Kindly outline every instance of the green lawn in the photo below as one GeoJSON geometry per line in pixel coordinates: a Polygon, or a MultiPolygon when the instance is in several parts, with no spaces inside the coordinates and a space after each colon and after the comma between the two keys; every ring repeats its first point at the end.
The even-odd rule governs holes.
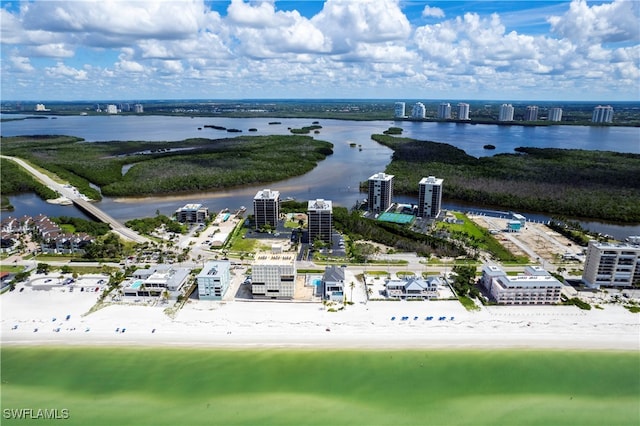
{"type": "MultiPolygon", "coordinates": [[[[71,425],[110,425],[285,424],[350,425],[485,424],[570,425],[639,424],[638,396],[640,391],[638,355],[634,352],[533,351],[517,350],[431,350],[374,350],[226,350],[204,349],[2,347],[2,408],[47,408],[68,409],[70,418],[63,423],[71,425]]],[[[3,419],[2,424],[48,424],[38,420],[28,421],[3,419]]]]}

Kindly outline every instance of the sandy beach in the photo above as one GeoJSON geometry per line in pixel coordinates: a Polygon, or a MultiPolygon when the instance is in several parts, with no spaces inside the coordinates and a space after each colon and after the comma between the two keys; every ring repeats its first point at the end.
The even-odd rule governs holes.
{"type": "Polygon", "coordinates": [[[142,306],[141,302],[128,305],[111,305],[88,314],[97,299],[97,292],[69,292],[62,289],[39,290],[27,289],[4,294],[0,299],[2,345],[110,345],[180,347],[271,347],[388,349],[393,348],[484,348],[640,350],[640,315],[631,313],[619,305],[603,304],[603,309],[581,310],[574,306],[489,306],[470,313],[456,301],[392,302],[376,301],[351,305],[339,312],[328,312],[326,307],[319,303],[240,301],[220,302],[191,300],[172,319],[164,313],[166,306],[142,306]]]}

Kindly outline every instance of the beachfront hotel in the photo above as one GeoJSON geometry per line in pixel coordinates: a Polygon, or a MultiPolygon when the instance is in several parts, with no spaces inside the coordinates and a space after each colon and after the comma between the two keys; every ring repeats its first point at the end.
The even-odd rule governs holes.
{"type": "Polygon", "coordinates": [[[421,179],[419,183],[418,212],[418,217],[427,218],[435,218],[441,213],[442,199],[442,193],[443,179],[439,179],[433,176],[429,176],[421,179]]]}
{"type": "Polygon", "coordinates": [[[268,225],[274,229],[277,227],[280,211],[280,195],[279,191],[273,191],[269,189],[265,189],[257,192],[253,200],[254,210],[255,229],[258,230],[268,225]]]}
{"type": "Polygon", "coordinates": [[[201,204],[188,204],[176,210],[175,215],[177,220],[182,223],[200,223],[204,222],[208,219],[209,215],[209,210],[201,204]]]}
{"type": "Polygon", "coordinates": [[[332,240],[332,201],[321,199],[317,199],[308,201],[308,207],[307,211],[308,217],[308,240],[309,244],[313,244],[317,240],[330,244],[332,240]]]}
{"type": "Polygon", "coordinates": [[[640,244],[620,243],[619,244],[599,242],[591,240],[588,245],[585,262],[584,270],[582,278],[585,285],[591,288],[599,288],[600,286],[611,287],[627,287],[640,285],[640,244]]]}
{"type": "Polygon", "coordinates": [[[230,273],[230,261],[210,261],[206,262],[203,268],[196,278],[198,289],[198,295],[200,300],[222,300],[230,285],[231,278],[230,273]]]}
{"type": "Polygon", "coordinates": [[[514,113],[514,109],[512,105],[510,104],[502,104],[499,111],[499,116],[498,120],[502,122],[511,121],[513,121],[514,113]]]}
{"type": "Polygon", "coordinates": [[[481,280],[482,284],[492,297],[498,304],[521,305],[556,304],[560,302],[560,295],[563,284],[545,270],[539,266],[527,266],[523,274],[516,276],[509,276],[500,268],[494,265],[484,265],[481,280]]]}
{"type": "Polygon", "coordinates": [[[280,249],[275,248],[270,252],[260,252],[256,254],[252,266],[252,284],[251,286],[253,297],[259,299],[292,299],[294,296],[296,273],[296,253],[282,253],[280,249]]]}
{"type": "Polygon", "coordinates": [[[405,108],[405,102],[395,102],[394,109],[394,118],[404,118],[406,117],[405,108]]]}
{"type": "Polygon", "coordinates": [[[457,119],[460,120],[470,120],[469,115],[470,111],[470,107],[468,103],[458,103],[457,106],[457,119]]]}
{"type": "Polygon", "coordinates": [[[384,212],[392,205],[394,175],[388,175],[382,172],[375,174],[368,179],[368,203],[367,207],[369,212],[384,212]]]}
{"type": "Polygon", "coordinates": [[[599,105],[594,108],[591,121],[594,123],[611,123],[613,120],[613,107],[609,106],[603,106],[599,105]]]}

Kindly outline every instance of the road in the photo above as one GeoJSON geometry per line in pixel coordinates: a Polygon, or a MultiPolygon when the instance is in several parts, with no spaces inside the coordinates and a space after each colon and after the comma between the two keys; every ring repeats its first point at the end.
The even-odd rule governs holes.
{"type": "Polygon", "coordinates": [[[139,243],[149,242],[149,240],[128,228],[101,210],[93,204],[89,203],[88,199],[73,186],[56,182],[50,177],[36,169],[20,158],[0,155],[0,157],[15,162],[32,175],[39,181],[51,189],[72,202],[81,209],[85,211],[97,219],[109,225],[115,233],[126,239],[139,243]]]}

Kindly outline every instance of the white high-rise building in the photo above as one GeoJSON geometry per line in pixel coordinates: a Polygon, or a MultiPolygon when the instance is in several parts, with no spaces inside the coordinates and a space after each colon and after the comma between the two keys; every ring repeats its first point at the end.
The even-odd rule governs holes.
{"type": "Polygon", "coordinates": [[[559,122],[562,120],[562,116],[563,112],[562,108],[556,107],[549,109],[548,120],[548,121],[559,122]]]}
{"type": "Polygon", "coordinates": [[[640,285],[640,244],[620,243],[622,244],[602,243],[595,241],[590,241],[588,247],[585,260],[585,264],[582,279],[588,287],[597,288],[601,286],[623,287],[627,287],[640,285]]]}
{"type": "Polygon", "coordinates": [[[450,103],[441,103],[438,107],[438,119],[451,119],[451,107],[450,103]]]}
{"type": "Polygon", "coordinates": [[[381,172],[375,174],[368,179],[368,210],[371,212],[384,212],[391,206],[393,195],[393,188],[394,176],[381,172]]]}
{"type": "Polygon", "coordinates": [[[498,304],[521,305],[552,304],[560,303],[561,299],[561,291],[563,284],[539,266],[527,266],[523,274],[515,276],[511,276],[495,265],[484,265],[481,282],[491,296],[498,304]]]}
{"type": "Polygon", "coordinates": [[[502,104],[500,108],[499,115],[499,119],[497,120],[504,122],[509,121],[513,121],[514,111],[514,107],[510,104],[502,104]]]}
{"type": "Polygon", "coordinates": [[[419,102],[417,102],[413,107],[411,117],[413,118],[420,119],[424,119],[426,114],[426,109],[423,103],[419,102]]]}
{"type": "Polygon", "coordinates": [[[537,121],[538,119],[538,106],[527,106],[525,112],[524,121],[537,121]]]}
{"type": "Polygon", "coordinates": [[[603,106],[599,105],[594,108],[591,122],[596,123],[611,123],[613,120],[613,107],[609,106],[603,106]]]}
{"type": "Polygon", "coordinates": [[[296,253],[291,252],[283,253],[277,250],[272,250],[272,252],[260,252],[256,253],[252,267],[252,280],[251,284],[253,297],[263,299],[292,299],[294,296],[296,273],[297,275],[296,262],[296,253]]]}
{"type": "Polygon", "coordinates": [[[406,117],[405,108],[405,102],[395,102],[394,109],[394,118],[404,118],[406,117]]]}
{"type": "Polygon", "coordinates": [[[307,211],[308,217],[308,243],[313,244],[317,239],[329,244],[330,244],[332,237],[332,202],[328,200],[320,199],[308,201],[308,207],[307,211]]]}
{"type": "Polygon", "coordinates": [[[460,120],[467,120],[471,119],[469,117],[470,107],[468,103],[458,103],[457,108],[457,119],[460,120]]]}
{"type": "Polygon", "coordinates": [[[428,218],[434,218],[440,215],[442,203],[442,191],[443,179],[438,179],[434,176],[430,176],[422,179],[419,183],[418,214],[419,217],[428,218]]]}
{"type": "Polygon", "coordinates": [[[134,107],[134,111],[136,114],[140,114],[144,112],[144,109],[142,104],[135,104],[134,107]]]}
{"type": "Polygon", "coordinates": [[[107,108],[106,113],[109,114],[116,114],[118,113],[118,109],[116,105],[114,104],[110,104],[106,106],[108,107],[107,108]]]}

